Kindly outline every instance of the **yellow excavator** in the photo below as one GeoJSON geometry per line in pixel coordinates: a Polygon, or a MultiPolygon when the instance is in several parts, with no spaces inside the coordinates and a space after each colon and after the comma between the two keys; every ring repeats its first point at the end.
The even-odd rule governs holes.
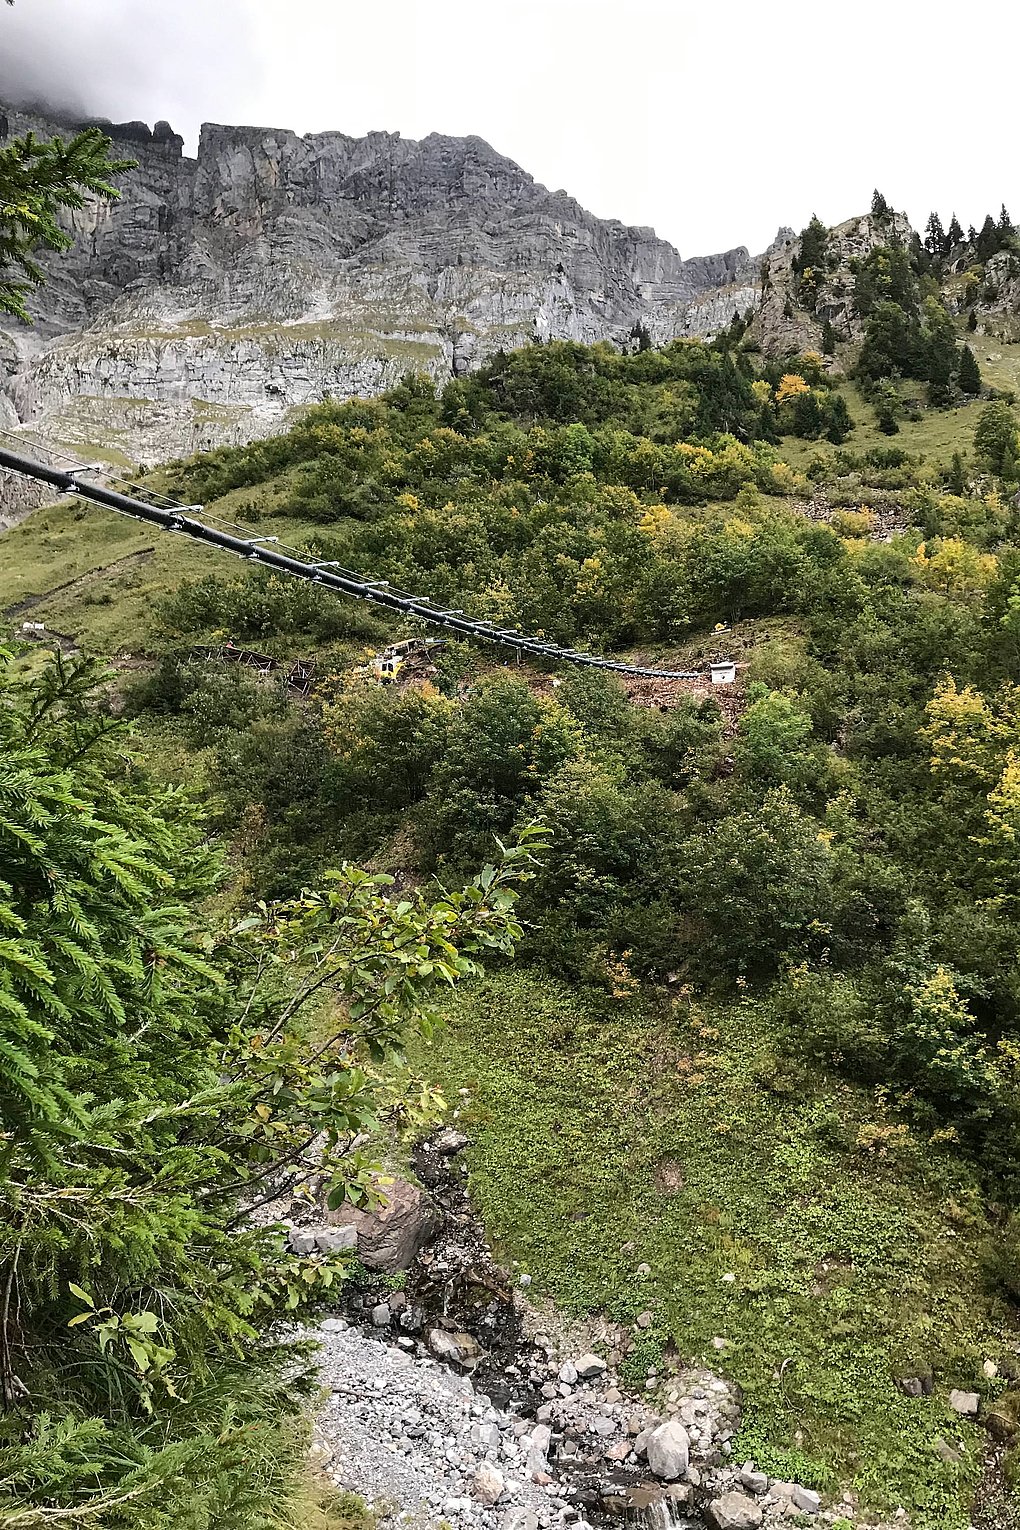
{"type": "Polygon", "coordinates": [[[434,654],[446,646],[445,640],[414,638],[390,645],[374,656],[368,665],[359,667],[356,673],[373,675],[381,684],[392,684],[407,664],[413,664],[416,668],[421,661],[429,662],[434,654]]]}

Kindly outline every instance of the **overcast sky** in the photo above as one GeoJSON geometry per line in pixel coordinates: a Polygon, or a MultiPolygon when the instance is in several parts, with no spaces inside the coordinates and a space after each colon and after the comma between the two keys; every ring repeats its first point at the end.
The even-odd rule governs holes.
{"type": "Polygon", "coordinates": [[[551,188],[563,187],[598,215],[651,226],[688,256],[744,244],[762,250],[781,223],[800,228],[814,210],[829,224],[867,208],[874,185],[922,226],[932,206],[969,224],[1005,202],[1020,215],[1015,88],[1008,76],[1020,54],[1020,7],[1015,0],[986,0],[970,14],[975,24],[970,42],[959,9],[952,28],[918,0],[645,0],[20,0],[0,7],[0,95],[31,92],[115,119],[168,119],[194,149],[202,120],[353,133],[384,128],[415,139],[431,132],[480,135],[551,188]]]}

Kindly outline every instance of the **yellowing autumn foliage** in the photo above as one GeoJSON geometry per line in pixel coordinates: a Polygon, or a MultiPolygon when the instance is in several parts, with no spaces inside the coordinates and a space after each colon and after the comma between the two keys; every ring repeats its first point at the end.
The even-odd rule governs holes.
{"type": "Polygon", "coordinates": [[[998,561],[994,555],[979,552],[974,546],[958,538],[944,538],[921,543],[912,561],[921,583],[944,594],[963,595],[980,593],[992,583],[998,572],[998,561]]]}
{"type": "Polygon", "coordinates": [[[775,397],[776,404],[781,405],[788,400],[810,391],[810,387],[803,377],[798,374],[790,373],[783,376],[778,385],[775,397]]]}

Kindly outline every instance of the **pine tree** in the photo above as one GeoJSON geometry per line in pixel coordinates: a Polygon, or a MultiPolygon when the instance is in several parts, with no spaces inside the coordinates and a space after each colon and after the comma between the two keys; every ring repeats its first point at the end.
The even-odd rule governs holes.
{"type": "Polygon", "coordinates": [[[878,189],[874,189],[871,205],[871,215],[879,219],[883,219],[889,216],[891,210],[887,201],[878,189]]]}
{"type": "Polygon", "coordinates": [[[925,247],[934,260],[943,260],[948,251],[947,237],[938,213],[933,211],[930,215],[927,223],[924,243],[925,247]]]}
{"type": "Polygon", "coordinates": [[[823,353],[830,356],[836,354],[837,344],[837,339],[835,331],[829,318],[827,316],[823,323],[821,341],[823,353]]]}
{"type": "Polygon", "coordinates": [[[1001,208],[998,226],[998,231],[1000,238],[1000,248],[1004,247],[1014,240],[1016,232],[1004,203],[1001,208]]]}
{"type": "Polygon", "coordinates": [[[966,481],[962,454],[957,450],[953,454],[947,484],[950,493],[962,497],[966,492],[966,481]]]}
{"type": "Polygon", "coordinates": [[[40,249],[65,250],[73,240],[57,220],[58,211],[81,209],[88,194],[111,199],[119,195],[110,178],[132,167],[135,161],[110,159],[111,141],[97,128],[85,128],[65,144],[59,137],[47,142],[37,140],[31,133],[0,148],[0,311],[28,321],[25,299],[33,287],[41,283],[44,275],[34,256],[40,249]]]}
{"type": "Polygon", "coordinates": [[[947,253],[963,242],[964,238],[963,230],[954,211],[952,215],[946,234],[947,248],[947,253]]]}
{"type": "Polygon", "coordinates": [[[997,253],[1000,247],[999,240],[999,232],[996,224],[991,215],[987,215],[980,231],[976,237],[975,248],[978,259],[983,262],[987,260],[997,253]]]}
{"type": "Polygon", "coordinates": [[[978,395],[981,390],[981,380],[980,369],[970,345],[964,345],[960,357],[958,379],[960,390],[971,395],[978,395]]]}
{"type": "Polygon", "coordinates": [[[972,308],[968,312],[967,327],[968,331],[972,333],[976,332],[978,324],[976,310],[972,308]]]}

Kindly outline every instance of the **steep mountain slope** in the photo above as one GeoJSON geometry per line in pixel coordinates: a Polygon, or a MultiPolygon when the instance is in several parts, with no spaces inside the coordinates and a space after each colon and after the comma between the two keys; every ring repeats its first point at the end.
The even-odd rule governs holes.
{"type": "MultiPolygon", "coordinates": [[[[756,302],[759,262],[743,248],[687,261],[651,231],[593,217],[563,191],[550,192],[480,139],[431,136],[417,143],[389,133],[298,135],[282,130],[205,125],[194,161],[166,123],[111,128],[119,146],[138,160],[116,205],[92,205],[75,217],[76,246],[54,265],[34,330],[10,322],[0,336],[7,380],[2,417],[40,423],[57,438],[118,445],[130,455],[154,460],[220,442],[249,439],[278,426],[291,407],[333,396],[377,392],[413,366],[443,379],[465,371],[495,350],[545,338],[628,340],[639,323],[655,341],[714,331],[756,302]]],[[[0,136],[61,131],[54,123],[11,109],[0,121],[0,136]]]]}

